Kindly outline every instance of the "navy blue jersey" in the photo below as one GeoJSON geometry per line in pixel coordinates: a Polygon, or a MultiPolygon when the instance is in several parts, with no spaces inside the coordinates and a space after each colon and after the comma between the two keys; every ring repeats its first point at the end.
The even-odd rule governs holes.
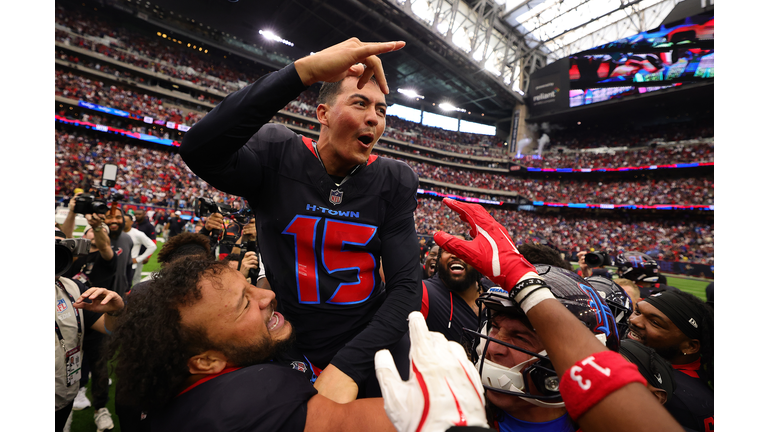
{"type": "Polygon", "coordinates": [[[463,327],[472,330],[478,330],[478,316],[462,297],[450,291],[436,273],[430,278],[423,281],[422,312],[429,330],[441,333],[449,340],[462,344],[469,341],[463,331],[463,327]]]}
{"type": "Polygon", "coordinates": [[[690,376],[676,369],[673,373],[676,386],[674,395],[669,396],[665,407],[674,418],[683,426],[690,429],[701,432],[714,432],[714,392],[701,379],[690,376]]]}
{"type": "Polygon", "coordinates": [[[413,216],[416,205],[417,176],[405,163],[372,155],[366,163],[357,167],[340,186],[327,174],[314,149],[312,140],[298,135],[281,125],[266,124],[276,112],[306,89],[293,66],[289,65],[228,96],[187,133],[179,152],[192,171],[219,190],[244,197],[255,211],[256,225],[267,278],[278,299],[278,308],[294,326],[299,350],[316,366],[324,368],[331,362],[359,384],[373,371],[373,357],[376,351],[398,342],[407,330],[407,314],[418,309],[421,297],[419,251],[413,216]],[[381,257],[387,284],[385,291],[378,274],[381,257]]]}
{"type": "Polygon", "coordinates": [[[148,414],[152,430],[163,431],[199,431],[203,432],[226,431],[261,431],[265,432],[282,431],[303,431],[306,421],[308,400],[317,393],[304,374],[278,364],[258,364],[218,375],[206,381],[197,383],[180,394],[161,410],[153,411],[148,414]]]}

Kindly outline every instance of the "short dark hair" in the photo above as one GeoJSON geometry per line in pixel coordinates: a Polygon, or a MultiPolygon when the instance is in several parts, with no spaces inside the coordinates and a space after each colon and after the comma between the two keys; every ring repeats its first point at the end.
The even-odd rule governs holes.
{"type": "MultiPolygon", "coordinates": [[[[319,94],[317,101],[318,104],[328,104],[332,105],[336,100],[341,90],[341,85],[347,77],[343,79],[335,82],[323,82],[323,83],[320,89],[319,94]]],[[[378,84],[375,76],[371,76],[370,81],[378,84]]]]}
{"type": "Polygon", "coordinates": [[[166,264],[180,257],[194,255],[204,255],[207,257],[212,257],[209,237],[202,234],[196,233],[183,232],[169,239],[164,245],[158,255],[157,260],[161,263],[166,264]]]}
{"type": "Polygon", "coordinates": [[[518,247],[518,250],[525,259],[532,264],[544,264],[562,268],[566,270],[573,271],[573,268],[561,257],[560,253],[550,247],[537,242],[533,243],[529,242],[523,244],[518,247]]]}
{"type": "Polygon", "coordinates": [[[205,350],[207,336],[205,330],[182,325],[180,307],[193,305],[202,299],[201,280],[208,279],[215,283],[224,272],[232,271],[226,264],[198,256],[194,256],[175,261],[155,274],[151,282],[143,289],[132,292],[127,301],[125,311],[118,319],[118,323],[108,344],[108,359],[116,354],[115,373],[120,383],[117,397],[125,403],[144,409],[160,408],[177,395],[186,379],[190,376],[187,360],[205,350]]]}

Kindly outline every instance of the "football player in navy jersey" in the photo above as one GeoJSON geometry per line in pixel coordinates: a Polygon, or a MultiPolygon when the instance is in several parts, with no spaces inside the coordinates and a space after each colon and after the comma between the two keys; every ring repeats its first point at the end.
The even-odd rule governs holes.
{"type": "Polygon", "coordinates": [[[380,395],[373,371],[375,351],[389,347],[407,374],[407,315],[418,309],[421,298],[419,250],[413,217],[419,178],[405,163],[370,154],[385,128],[388,88],[378,55],[403,48],[405,42],[363,43],[354,38],[297,61],[228,96],[186,134],[179,152],[192,171],[219,190],[244,197],[254,210],[267,279],[278,298],[279,309],[296,329],[297,345],[315,367],[324,370],[314,385],[320,393],[338,402],[348,402],[359,396],[380,395]],[[318,141],[295,134],[283,125],[267,124],[273,115],[315,82],[322,82],[316,114],[321,126],[318,141]],[[385,293],[378,270],[382,262],[387,284],[385,293]]]}

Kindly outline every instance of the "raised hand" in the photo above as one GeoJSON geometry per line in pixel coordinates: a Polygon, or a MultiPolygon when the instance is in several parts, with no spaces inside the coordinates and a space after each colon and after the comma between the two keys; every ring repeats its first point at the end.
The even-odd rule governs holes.
{"type": "Polygon", "coordinates": [[[474,239],[470,241],[462,240],[441,231],[434,234],[434,241],[446,250],[456,255],[477,269],[484,275],[509,292],[522,280],[538,277],[535,267],[528,262],[519,252],[512,242],[506,229],[491,217],[481,205],[461,202],[446,198],[442,201],[451,209],[459,213],[461,220],[470,225],[470,234],[474,239]]]}
{"type": "Polygon", "coordinates": [[[75,302],[73,305],[76,308],[83,309],[99,313],[108,313],[122,310],[124,306],[124,302],[119,294],[113,291],[103,288],[93,287],[84,292],[75,302]],[[90,299],[90,303],[86,301],[90,299]]]}
{"type": "Polygon", "coordinates": [[[357,87],[362,88],[374,74],[382,92],[387,95],[389,91],[381,62],[377,56],[389,52],[399,50],[405,46],[405,42],[401,41],[394,42],[370,43],[362,42],[356,38],[352,38],[343,42],[325,49],[307,57],[297,60],[294,65],[303,83],[308,86],[316,82],[336,82],[350,76],[360,77],[357,87]]]}

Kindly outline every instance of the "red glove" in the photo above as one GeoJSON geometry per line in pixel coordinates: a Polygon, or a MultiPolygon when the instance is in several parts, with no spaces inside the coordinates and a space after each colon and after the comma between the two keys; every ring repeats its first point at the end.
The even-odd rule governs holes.
{"type": "Polygon", "coordinates": [[[538,278],[536,270],[519,252],[512,242],[506,229],[491,217],[485,209],[480,205],[456,201],[445,197],[442,201],[450,208],[459,213],[461,220],[469,224],[471,228],[470,233],[472,241],[462,240],[441,231],[434,233],[434,241],[444,249],[461,258],[510,293],[517,283],[525,279],[538,278]]]}

